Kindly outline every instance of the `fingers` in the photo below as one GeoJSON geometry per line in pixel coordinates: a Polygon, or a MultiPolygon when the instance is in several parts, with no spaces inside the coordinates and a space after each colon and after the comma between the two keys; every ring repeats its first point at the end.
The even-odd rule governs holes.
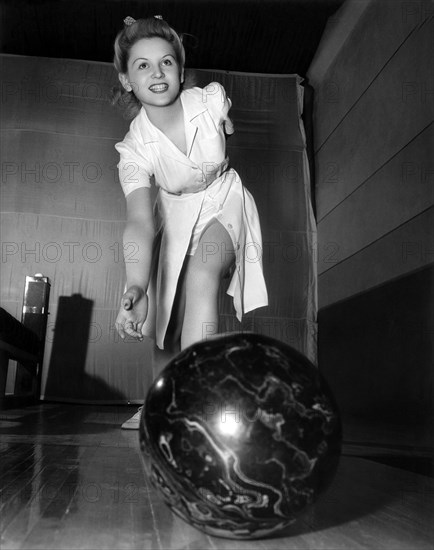
{"type": "Polygon", "coordinates": [[[137,331],[140,335],[141,339],[143,338],[143,329],[142,331],[144,324],[144,322],[139,322],[141,323],[138,323],[137,327],[137,331]]]}
{"type": "Polygon", "coordinates": [[[141,332],[138,328],[137,323],[133,323],[132,321],[126,321],[124,328],[125,333],[130,336],[139,340],[143,340],[143,336],[141,332]]]}
{"type": "Polygon", "coordinates": [[[130,320],[125,320],[127,321],[123,322],[116,323],[116,327],[119,334],[122,339],[125,339],[128,335],[141,341],[143,340],[143,335],[141,331],[141,326],[138,325],[143,325],[143,323],[138,324],[130,320]]]}
{"type": "Polygon", "coordinates": [[[133,305],[133,299],[129,297],[125,297],[127,298],[123,298],[122,303],[123,308],[126,310],[131,310],[133,305]]]}
{"type": "Polygon", "coordinates": [[[128,323],[124,324],[126,325],[120,326],[118,328],[118,332],[121,338],[124,339],[128,336],[129,336],[138,340],[141,341],[143,340],[143,336],[141,332],[134,328],[134,326],[128,323]]]}

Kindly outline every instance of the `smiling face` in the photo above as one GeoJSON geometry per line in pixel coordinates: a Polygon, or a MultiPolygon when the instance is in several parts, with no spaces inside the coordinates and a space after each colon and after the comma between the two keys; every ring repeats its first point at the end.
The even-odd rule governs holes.
{"type": "Polygon", "coordinates": [[[131,48],[128,63],[128,74],[120,74],[119,79],[126,90],[132,91],[146,109],[146,107],[162,107],[170,105],[178,98],[183,77],[183,68],[179,66],[172,45],[164,39],[158,37],[139,39],[131,48]]]}

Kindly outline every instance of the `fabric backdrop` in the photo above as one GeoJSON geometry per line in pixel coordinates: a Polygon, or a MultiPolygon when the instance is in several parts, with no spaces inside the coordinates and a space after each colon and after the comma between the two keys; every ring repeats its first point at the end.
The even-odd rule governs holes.
{"type": "MultiPolygon", "coordinates": [[[[51,280],[50,306],[43,372],[42,398],[78,402],[141,402],[152,380],[153,342],[146,339],[143,343],[121,342],[113,328],[125,280],[122,237],[126,214],[124,197],[119,184],[116,165],[119,159],[113,145],[124,137],[129,124],[108,102],[109,90],[117,78],[110,64],[83,61],[3,55],[0,59],[2,67],[1,214],[1,300],[3,308],[20,319],[25,276],[41,272],[51,280]]],[[[269,306],[248,314],[240,325],[235,318],[231,298],[221,292],[222,331],[252,330],[272,336],[291,344],[316,362],[317,303],[316,286],[316,229],[310,201],[310,183],[302,120],[303,89],[298,75],[268,75],[196,70],[197,85],[203,86],[216,79],[224,86],[233,104],[231,115],[235,124],[235,134],[229,139],[228,148],[231,163],[255,198],[260,215],[263,234],[263,249],[248,250],[251,259],[262,257],[269,294],[269,306]]],[[[126,252],[134,257],[132,248],[126,252]]]]}

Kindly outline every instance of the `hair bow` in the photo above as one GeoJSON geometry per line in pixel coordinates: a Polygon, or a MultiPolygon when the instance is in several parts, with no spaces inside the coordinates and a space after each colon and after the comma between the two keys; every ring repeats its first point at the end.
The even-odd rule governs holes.
{"type": "Polygon", "coordinates": [[[136,21],[133,17],[129,16],[127,16],[123,21],[126,26],[130,26],[136,22],[136,21]]]}

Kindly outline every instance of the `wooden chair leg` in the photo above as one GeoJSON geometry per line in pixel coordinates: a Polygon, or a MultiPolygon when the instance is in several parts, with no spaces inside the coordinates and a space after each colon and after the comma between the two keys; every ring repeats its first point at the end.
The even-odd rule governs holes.
{"type": "Polygon", "coordinates": [[[6,402],[5,396],[7,377],[9,362],[10,357],[8,351],[0,349],[0,410],[5,408],[5,400],[6,402]]]}

